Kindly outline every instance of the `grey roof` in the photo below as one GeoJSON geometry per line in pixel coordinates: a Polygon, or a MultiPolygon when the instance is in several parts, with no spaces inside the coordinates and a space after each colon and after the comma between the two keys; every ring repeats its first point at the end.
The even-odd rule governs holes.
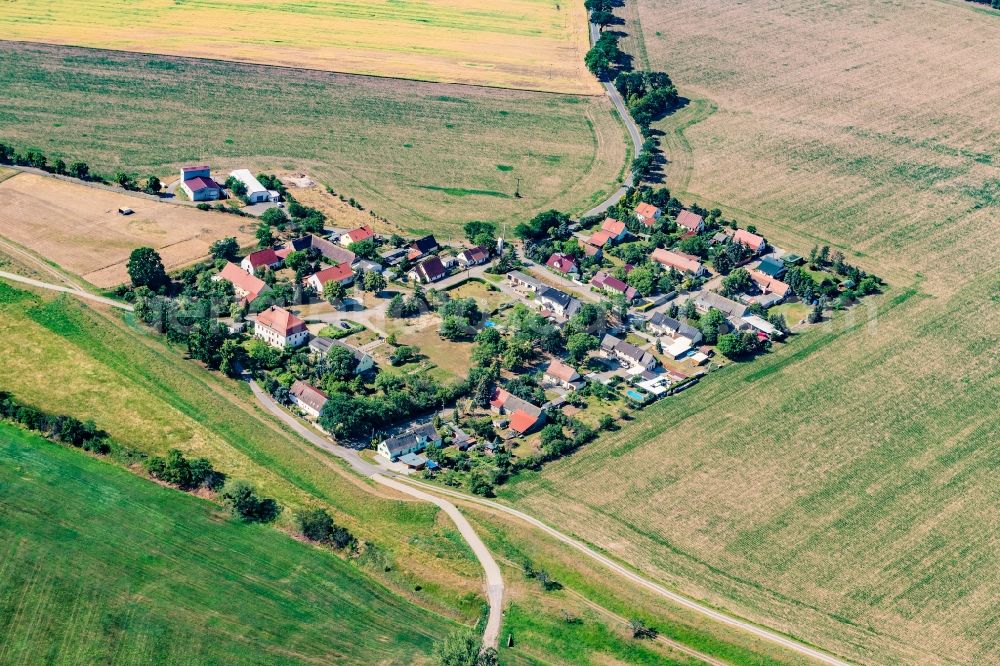
{"type": "Polygon", "coordinates": [[[655,362],[655,357],[651,354],[630,343],[624,341],[610,334],[606,334],[601,342],[601,347],[606,351],[613,351],[627,358],[640,365],[645,366],[651,362],[655,362]]]}
{"type": "Polygon", "coordinates": [[[405,433],[385,439],[383,443],[391,456],[395,456],[404,451],[414,448],[420,444],[419,440],[411,433],[405,433]]]}
{"type": "Polygon", "coordinates": [[[415,240],[410,244],[411,249],[415,249],[424,254],[433,251],[439,247],[438,243],[432,234],[415,240]]]}
{"type": "Polygon", "coordinates": [[[344,341],[331,338],[316,336],[311,339],[308,344],[309,348],[318,353],[325,356],[334,346],[343,347],[352,353],[357,361],[361,361],[368,356],[366,353],[344,341]]]}
{"type": "Polygon", "coordinates": [[[649,321],[650,324],[657,327],[671,330],[679,335],[689,339],[694,343],[699,342],[703,337],[700,330],[686,323],[657,312],[652,315],[649,321]]]}
{"type": "Polygon", "coordinates": [[[314,235],[311,235],[293,240],[288,243],[292,250],[299,251],[310,248],[314,248],[320,252],[326,258],[339,264],[342,263],[352,264],[356,258],[354,253],[327,239],[314,235]]]}
{"type": "Polygon", "coordinates": [[[558,305],[570,316],[582,307],[580,301],[566,293],[554,288],[549,287],[544,289],[539,293],[538,298],[543,300],[547,300],[558,305]]]}
{"type": "Polygon", "coordinates": [[[540,289],[544,287],[543,283],[537,279],[522,272],[518,271],[512,271],[507,274],[508,279],[524,283],[536,289],[540,289]]]}
{"type": "Polygon", "coordinates": [[[757,269],[769,276],[777,278],[781,276],[786,271],[786,267],[784,262],[771,256],[767,256],[760,260],[757,269]]]}
{"type": "Polygon", "coordinates": [[[739,303],[714,292],[702,290],[698,295],[695,301],[696,306],[702,309],[707,310],[713,308],[720,310],[728,317],[743,317],[748,310],[747,306],[739,303]]]}

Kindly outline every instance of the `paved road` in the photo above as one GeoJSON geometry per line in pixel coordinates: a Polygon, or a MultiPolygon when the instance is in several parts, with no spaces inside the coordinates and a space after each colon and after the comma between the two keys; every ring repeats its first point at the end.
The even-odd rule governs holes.
{"type": "Polygon", "coordinates": [[[36,287],[70,294],[78,297],[107,305],[129,311],[134,311],[133,306],[113,299],[103,297],[78,289],[61,285],[53,284],[18,275],[4,271],[0,271],[0,278],[29,285],[36,287]]]}
{"type": "MultiPolygon", "coordinates": [[[[606,92],[615,107],[627,130],[633,145],[634,150],[633,157],[638,156],[643,142],[642,135],[630,114],[620,94],[611,82],[602,82],[606,92]]],[[[633,185],[633,179],[631,173],[631,165],[627,165],[626,177],[622,186],[607,199],[582,215],[587,216],[603,214],[611,207],[617,203],[633,185]]],[[[600,27],[594,24],[590,24],[590,36],[591,44],[595,43],[600,37],[600,27]]]]}
{"type": "Polygon", "coordinates": [[[683,607],[721,623],[736,628],[801,655],[831,666],[849,666],[846,662],[815,648],[754,624],[735,618],[669,590],[621,565],[579,541],[551,527],[530,515],[494,501],[439,487],[412,479],[406,479],[406,483],[431,490],[434,492],[491,508],[515,517],[543,531],[550,536],[568,545],[584,555],[603,564],[609,569],[636,584],[683,607]]]}
{"type": "Polygon", "coordinates": [[[354,450],[333,443],[305,425],[275,402],[256,382],[251,381],[250,386],[259,403],[268,411],[312,444],[346,461],[354,470],[380,484],[415,498],[435,504],[451,518],[479,561],[485,572],[489,614],[483,636],[483,645],[497,649],[501,624],[504,584],[498,564],[471,525],[454,504],[440,497],[399,482],[399,475],[378,465],[366,461],[354,450]]]}

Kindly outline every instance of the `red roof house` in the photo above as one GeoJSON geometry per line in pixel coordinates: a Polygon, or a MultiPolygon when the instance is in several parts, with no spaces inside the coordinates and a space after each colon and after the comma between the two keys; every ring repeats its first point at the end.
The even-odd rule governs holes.
{"type": "Polygon", "coordinates": [[[578,269],[574,259],[570,256],[559,253],[553,253],[546,263],[546,266],[558,272],[565,274],[577,273],[578,269]]]}
{"type": "Polygon", "coordinates": [[[743,229],[738,229],[733,236],[733,240],[749,248],[755,252],[761,252],[766,246],[766,242],[763,237],[749,232],[743,229]]]}
{"type": "Polygon", "coordinates": [[[607,218],[602,224],[602,231],[607,233],[610,238],[614,238],[616,241],[620,241],[627,235],[627,231],[625,223],[612,218],[607,218]]]}
{"type": "Polygon", "coordinates": [[[241,267],[229,261],[220,272],[212,279],[229,281],[231,283],[237,296],[248,302],[252,302],[262,293],[270,290],[270,287],[257,277],[244,271],[241,267]]]}
{"type": "Polygon", "coordinates": [[[375,234],[372,228],[367,226],[363,226],[352,230],[340,236],[340,243],[345,247],[355,242],[360,242],[366,240],[373,239],[375,234]]]}
{"type": "Polygon", "coordinates": [[[282,259],[276,254],[275,250],[269,248],[251,253],[245,257],[241,263],[241,267],[248,273],[254,273],[258,268],[263,267],[274,268],[281,265],[282,259]]]}
{"type": "Polygon", "coordinates": [[[639,294],[635,289],[624,282],[604,271],[600,271],[591,279],[590,284],[598,289],[620,293],[624,295],[629,302],[639,294]]]}
{"type": "Polygon", "coordinates": [[[337,266],[329,267],[321,270],[316,273],[305,278],[304,282],[321,294],[324,287],[328,282],[334,281],[346,286],[353,282],[354,278],[354,273],[349,264],[338,264],[337,266]]]}
{"type": "Polygon", "coordinates": [[[653,251],[650,258],[664,265],[675,269],[682,272],[692,273],[698,275],[703,273],[704,269],[697,257],[680,252],[672,251],[658,248],[653,251]]]}
{"type": "Polygon", "coordinates": [[[638,220],[647,227],[652,227],[661,216],[662,214],[659,208],[648,203],[643,202],[637,205],[635,209],[635,214],[638,220]]]}
{"type": "Polygon", "coordinates": [[[704,229],[704,224],[703,217],[691,211],[683,210],[678,215],[676,221],[678,226],[690,232],[698,233],[704,229]]]}

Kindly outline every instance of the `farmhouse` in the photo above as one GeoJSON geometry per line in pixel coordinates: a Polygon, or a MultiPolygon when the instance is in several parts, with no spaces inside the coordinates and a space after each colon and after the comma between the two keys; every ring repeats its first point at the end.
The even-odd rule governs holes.
{"type": "Polygon", "coordinates": [[[559,386],[568,390],[575,390],[578,386],[581,380],[581,376],[570,366],[557,359],[553,359],[544,372],[544,380],[552,385],[559,386]]]}
{"type": "Polygon", "coordinates": [[[354,369],[355,375],[362,375],[370,371],[375,365],[373,357],[367,353],[342,340],[335,339],[317,336],[312,338],[309,342],[308,346],[311,352],[317,355],[324,357],[335,347],[341,347],[351,352],[354,357],[357,364],[354,369]]]}
{"type": "Polygon", "coordinates": [[[228,262],[219,273],[211,278],[216,281],[223,280],[230,282],[237,297],[251,303],[262,293],[270,291],[270,287],[254,275],[248,273],[232,262],[228,262]]]}
{"type": "Polygon", "coordinates": [[[198,166],[186,166],[181,168],[181,187],[191,201],[206,201],[218,199],[221,195],[222,187],[211,178],[209,166],[204,165],[198,166]]]}
{"type": "Polygon", "coordinates": [[[374,239],[375,234],[372,228],[368,226],[362,226],[345,233],[339,237],[339,241],[342,246],[347,247],[352,243],[374,239]]]}
{"type": "Polygon", "coordinates": [[[627,237],[628,233],[625,223],[612,218],[606,218],[602,224],[601,231],[607,234],[610,239],[619,242],[623,240],[627,237]]]}
{"type": "Polygon", "coordinates": [[[246,188],[245,198],[252,204],[266,202],[270,200],[270,195],[268,191],[253,175],[248,169],[237,169],[228,174],[243,184],[246,188]]]}
{"type": "Polygon", "coordinates": [[[738,229],[733,236],[734,241],[741,244],[750,249],[755,253],[761,253],[766,247],[766,241],[760,236],[749,232],[743,229],[738,229]]]}
{"type": "Polygon", "coordinates": [[[323,257],[335,264],[342,264],[353,265],[356,260],[355,254],[327,239],[314,235],[309,235],[291,241],[284,247],[276,251],[277,257],[284,259],[291,251],[302,251],[312,248],[320,252],[323,257]]]}
{"type": "Polygon", "coordinates": [[[444,265],[439,257],[435,256],[431,256],[423,261],[408,273],[409,279],[425,283],[431,283],[441,279],[445,276],[447,272],[444,265]]]}
{"type": "Polygon", "coordinates": [[[304,321],[283,308],[274,305],[258,314],[254,329],[254,336],[263,340],[273,346],[281,348],[296,347],[304,343],[307,339],[309,334],[304,321]]]}
{"type": "Polygon", "coordinates": [[[393,462],[409,454],[416,454],[424,451],[429,443],[440,444],[441,438],[431,424],[428,423],[413,427],[404,432],[386,439],[379,443],[377,450],[379,454],[393,462]]]}
{"type": "Polygon", "coordinates": [[[636,369],[651,370],[657,366],[657,362],[654,356],[648,352],[641,349],[634,345],[607,333],[601,341],[601,348],[607,356],[612,357],[636,369]]]}
{"type": "Polygon", "coordinates": [[[590,284],[596,289],[610,293],[616,293],[624,295],[627,301],[633,300],[638,294],[636,290],[622,281],[604,271],[600,271],[591,279],[590,284]]]}
{"type": "Polygon", "coordinates": [[[339,264],[337,265],[323,269],[305,278],[304,283],[308,286],[313,288],[317,293],[322,294],[324,286],[329,282],[334,281],[344,286],[350,285],[354,280],[354,273],[350,265],[346,264],[339,264]]]}
{"type": "Polygon", "coordinates": [[[296,380],[292,385],[289,391],[289,397],[292,403],[296,405],[304,412],[313,418],[318,418],[323,407],[326,403],[328,399],[327,395],[318,389],[300,380],[296,380]]]}
{"type": "Polygon", "coordinates": [[[578,269],[574,259],[571,256],[560,253],[553,253],[546,262],[547,267],[559,273],[566,275],[578,273],[578,269]]]}
{"type": "Polygon", "coordinates": [[[509,429],[517,435],[525,435],[545,422],[545,411],[541,408],[534,405],[518,397],[503,389],[497,387],[490,401],[491,409],[496,413],[510,416],[509,429]]]}
{"type": "Polygon", "coordinates": [[[580,301],[564,292],[550,287],[546,287],[536,295],[536,302],[543,308],[562,318],[566,318],[570,317],[580,309],[581,305],[580,301]]]}
{"type": "Polygon", "coordinates": [[[635,209],[636,218],[646,227],[652,227],[660,218],[662,214],[661,210],[649,203],[644,202],[637,205],[635,209]]]}
{"type": "Polygon", "coordinates": [[[426,255],[439,249],[439,245],[433,235],[428,235],[412,242],[409,246],[409,250],[407,258],[412,261],[426,255]]]}
{"type": "Polygon", "coordinates": [[[250,253],[241,261],[241,268],[248,273],[254,274],[257,269],[264,267],[274,269],[278,267],[282,264],[282,260],[273,249],[266,249],[250,253]]]}
{"type": "Polygon", "coordinates": [[[697,295],[694,302],[697,309],[702,312],[707,312],[713,308],[719,310],[729,318],[743,318],[748,311],[748,307],[714,292],[706,290],[701,290],[697,295]]]}
{"type": "Polygon", "coordinates": [[[486,263],[489,258],[489,252],[481,246],[475,246],[475,247],[467,249],[462,252],[457,256],[457,260],[460,265],[466,268],[486,263]]]}
{"type": "Polygon", "coordinates": [[[699,233],[704,230],[704,224],[703,217],[691,211],[683,210],[677,215],[676,222],[680,228],[690,232],[699,233]]]}
{"type": "Polygon", "coordinates": [[[653,314],[648,322],[647,327],[650,331],[658,335],[664,335],[673,338],[683,337],[691,341],[692,344],[697,344],[702,340],[703,336],[700,330],[686,323],[685,323],[658,312],[653,314]]]}
{"type": "Polygon", "coordinates": [[[536,293],[546,288],[542,282],[531,276],[519,271],[512,271],[507,274],[507,279],[511,286],[530,292],[536,293]]]}
{"type": "Polygon", "coordinates": [[[679,252],[656,248],[651,255],[651,260],[658,262],[663,265],[677,270],[681,272],[697,275],[701,275],[706,272],[700,261],[695,256],[679,252]]]}

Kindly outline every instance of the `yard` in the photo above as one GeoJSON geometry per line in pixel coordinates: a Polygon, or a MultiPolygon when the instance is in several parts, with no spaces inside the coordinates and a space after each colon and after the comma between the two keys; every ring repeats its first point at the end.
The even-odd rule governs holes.
{"type": "Polygon", "coordinates": [[[248,220],[232,215],[201,211],[191,207],[158,202],[28,173],[21,173],[0,183],[0,234],[103,289],[128,281],[125,264],[132,249],[143,245],[157,248],[168,271],[176,269],[208,256],[210,243],[227,236],[235,236],[242,246],[255,244],[248,220]],[[134,213],[125,217],[117,212],[120,207],[130,207],[134,213]]]}
{"type": "Polygon", "coordinates": [[[511,301],[511,298],[496,288],[489,287],[487,283],[472,278],[445,292],[453,299],[466,298],[473,298],[479,306],[480,311],[488,315],[492,313],[502,305],[511,301]]]}

